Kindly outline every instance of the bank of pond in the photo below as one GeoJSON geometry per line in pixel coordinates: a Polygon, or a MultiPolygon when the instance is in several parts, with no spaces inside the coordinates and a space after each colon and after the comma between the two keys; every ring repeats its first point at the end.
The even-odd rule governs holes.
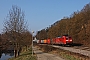
{"type": "Polygon", "coordinates": [[[32,57],[32,50],[31,46],[26,49],[26,47],[23,47],[21,53],[20,51],[20,55],[19,56],[15,58],[14,54],[15,56],[14,51],[14,50],[13,46],[7,46],[7,48],[3,47],[5,48],[1,47],[0,48],[0,60],[37,60],[36,57],[35,53],[32,57]]]}

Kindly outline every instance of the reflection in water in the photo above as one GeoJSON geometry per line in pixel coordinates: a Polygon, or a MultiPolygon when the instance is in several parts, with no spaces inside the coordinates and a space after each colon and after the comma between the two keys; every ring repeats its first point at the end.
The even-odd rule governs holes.
{"type": "Polygon", "coordinates": [[[14,48],[13,45],[7,45],[9,46],[3,45],[3,47],[0,47],[0,60],[8,60],[8,58],[10,58],[14,56],[14,50],[13,52],[14,48]]]}
{"type": "Polygon", "coordinates": [[[3,53],[0,59],[1,60],[8,60],[8,58],[14,57],[9,55],[11,54],[7,54],[3,53]]]}
{"type": "Polygon", "coordinates": [[[8,60],[8,58],[10,58],[14,56],[14,54],[13,50],[4,50],[4,51],[0,49],[0,60],[8,60]]]}
{"type": "Polygon", "coordinates": [[[0,52],[0,59],[2,55],[1,49],[0,52]]]}

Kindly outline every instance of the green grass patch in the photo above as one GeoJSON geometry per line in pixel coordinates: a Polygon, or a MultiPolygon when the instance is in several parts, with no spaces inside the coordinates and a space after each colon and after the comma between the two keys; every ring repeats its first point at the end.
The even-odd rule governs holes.
{"type": "Polygon", "coordinates": [[[37,60],[36,57],[35,53],[32,57],[32,50],[30,49],[26,50],[28,51],[24,51],[20,53],[20,56],[16,57],[17,58],[13,57],[7,60],[37,60]]]}

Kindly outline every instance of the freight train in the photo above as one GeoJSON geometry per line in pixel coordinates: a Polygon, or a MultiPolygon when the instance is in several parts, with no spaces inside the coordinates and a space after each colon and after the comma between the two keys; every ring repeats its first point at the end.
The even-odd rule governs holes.
{"type": "Polygon", "coordinates": [[[35,41],[39,44],[56,44],[63,45],[72,44],[73,42],[72,38],[68,36],[64,35],[62,37],[58,37],[51,39],[39,40],[35,41]]]}

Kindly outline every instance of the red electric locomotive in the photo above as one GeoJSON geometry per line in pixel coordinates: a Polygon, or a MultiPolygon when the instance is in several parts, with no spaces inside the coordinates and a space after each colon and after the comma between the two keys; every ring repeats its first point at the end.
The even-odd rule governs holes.
{"type": "Polygon", "coordinates": [[[61,44],[65,45],[68,44],[72,44],[73,42],[71,37],[65,36],[61,36],[63,37],[59,37],[52,39],[52,44],[61,44]]]}

